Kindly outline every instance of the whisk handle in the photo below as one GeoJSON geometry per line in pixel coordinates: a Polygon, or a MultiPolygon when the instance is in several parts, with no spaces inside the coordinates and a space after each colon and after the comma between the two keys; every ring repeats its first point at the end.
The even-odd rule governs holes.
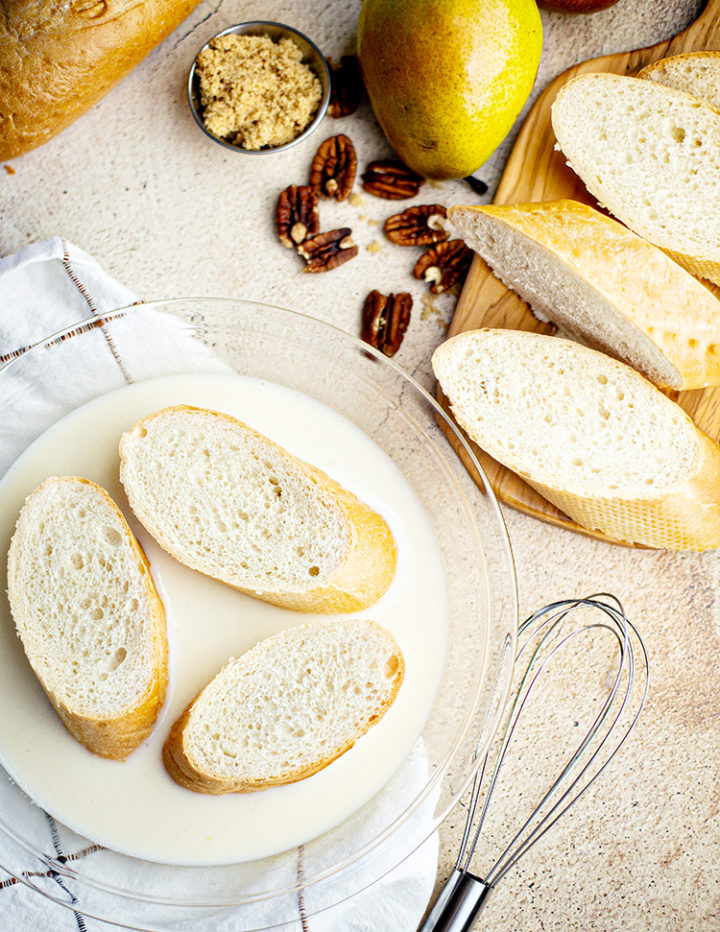
{"type": "Polygon", "coordinates": [[[451,874],[434,907],[419,932],[469,932],[478,914],[485,904],[492,887],[471,873],[455,868],[451,874]]]}

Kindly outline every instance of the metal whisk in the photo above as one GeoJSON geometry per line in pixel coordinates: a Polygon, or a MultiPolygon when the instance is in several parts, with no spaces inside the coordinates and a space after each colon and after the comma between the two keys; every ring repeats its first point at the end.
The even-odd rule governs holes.
{"type": "Polygon", "coordinates": [[[647,695],[649,668],[648,655],[636,628],[628,621],[620,603],[614,596],[603,593],[581,599],[560,601],[547,606],[531,615],[520,627],[517,663],[527,662],[514,699],[506,715],[505,730],[495,744],[497,755],[487,788],[483,794],[483,780],[490,771],[489,760],[492,749],[486,755],[475,777],[460,852],[453,870],[420,932],[468,932],[493,889],[524,855],[579,798],[584,791],[597,779],[620,749],[637,721],[647,695]],[[481,879],[469,869],[508,748],[534,688],[548,673],[548,666],[558,653],[585,636],[597,639],[598,635],[609,635],[612,650],[607,659],[618,658],[613,678],[605,681],[607,692],[597,713],[573,753],[562,765],[558,775],[537,806],[481,879]],[[579,614],[583,606],[602,617],[586,622],[579,614]]]}

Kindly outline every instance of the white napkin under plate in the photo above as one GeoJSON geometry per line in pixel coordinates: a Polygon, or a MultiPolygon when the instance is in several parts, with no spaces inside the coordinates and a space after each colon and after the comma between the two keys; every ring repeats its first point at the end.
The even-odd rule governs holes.
{"type": "MultiPolygon", "coordinates": [[[[89,326],[78,328],[48,348],[38,364],[10,382],[12,416],[0,422],[0,478],[25,448],[57,419],[102,392],[121,387],[147,374],[162,375],[163,350],[168,348],[168,375],[186,362],[188,370],[196,366],[199,346],[173,318],[143,307],[134,294],[108,276],[92,258],[59,237],[29,246],[15,255],[0,260],[0,367],[35,343],[82,320],[92,320],[89,326]],[[134,305],[120,325],[105,325],[100,316],[111,310],[134,305]]],[[[413,932],[420,923],[437,875],[438,839],[434,833],[399,866],[393,867],[392,851],[384,850],[390,872],[377,881],[383,866],[371,858],[333,880],[292,892],[291,920],[277,927],[277,908],[267,903],[218,908],[208,915],[190,909],[169,911],[166,920],[172,932],[237,932],[251,928],[280,928],[285,932],[413,932]]],[[[97,900],[71,877],[60,874],[12,840],[0,827],[0,932],[108,932],[117,925],[139,929],[156,928],[157,907],[144,919],[142,902],[125,908],[122,898],[116,898],[117,910],[107,914],[107,898],[99,894],[97,900]],[[22,874],[33,890],[2,867],[22,874]],[[83,914],[83,910],[102,916],[103,920],[83,914]]],[[[164,893],[175,882],[179,899],[193,889],[193,869],[167,869],[122,856],[78,836],[24,797],[0,768],[0,817],[11,805],[33,829],[32,837],[44,837],[43,854],[71,866],[94,858],[102,876],[114,876],[121,888],[143,890],[149,873],[162,876],[164,893]]],[[[363,812],[362,825],[353,828],[353,846],[362,838],[372,839],[397,807],[396,786],[413,795],[427,780],[427,762],[419,744],[387,788],[363,812]]],[[[310,845],[278,859],[271,886],[292,885],[318,871],[310,845]]],[[[394,837],[395,851],[408,850],[430,830],[433,800],[427,799],[394,837]]],[[[323,851],[324,862],[340,861],[348,852],[323,851]]],[[[210,352],[204,351],[203,369],[208,369],[210,352]]],[[[217,868],[219,878],[233,868],[217,868]]]]}

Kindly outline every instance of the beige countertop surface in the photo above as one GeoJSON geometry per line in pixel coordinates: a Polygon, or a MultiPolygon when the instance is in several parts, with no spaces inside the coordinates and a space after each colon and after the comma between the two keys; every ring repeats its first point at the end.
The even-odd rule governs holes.
{"type": "MultiPolygon", "coordinates": [[[[300,261],[277,242],[272,224],[277,193],[290,183],[304,183],[317,145],[333,132],[346,132],[356,144],[360,164],[391,154],[367,104],[343,121],[328,119],[310,140],[273,158],[244,158],[211,143],[194,124],[185,99],[186,76],[195,54],[208,37],[233,23],[260,18],[286,22],[311,36],[335,60],[353,49],[359,1],[206,0],[179,29],[93,110],[51,142],[0,169],[0,254],[7,255],[34,241],[58,234],[95,256],[105,269],[144,299],[197,295],[236,296],[285,306],[319,317],[357,335],[363,298],[370,289],[410,291],[416,298],[412,321],[396,362],[431,389],[430,359],[452,315],[456,294],[430,300],[411,274],[413,259],[382,237],[382,222],[396,207],[360,192],[349,204],[322,204],[323,228],[348,224],[361,249],[358,258],[327,275],[303,275],[300,261]]],[[[562,530],[504,508],[517,568],[521,618],[549,601],[603,590],[617,594],[645,639],[652,663],[652,687],[647,707],[623,755],[573,812],[537,845],[496,891],[477,928],[551,932],[633,930],[720,930],[720,639],[717,592],[720,579],[719,555],[626,550],[562,530]]],[[[691,22],[704,4],[699,0],[620,0],[613,8],[587,17],[544,13],[544,53],[534,95],[556,74],[585,57],[656,43],[691,22]]],[[[470,203],[480,200],[463,181],[427,184],[413,202],[470,203]]],[[[442,827],[439,879],[453,866],[465,811],[460,808],[442,827]]],[[[499,825],[515,815],[514,791],[529,794],[538,789],[531,774],[521,787],[513,786],[495,800],[499,825]]],[[[489,201],[508,150],[508,141],[476,175],[490,185],[489,201]]]]}

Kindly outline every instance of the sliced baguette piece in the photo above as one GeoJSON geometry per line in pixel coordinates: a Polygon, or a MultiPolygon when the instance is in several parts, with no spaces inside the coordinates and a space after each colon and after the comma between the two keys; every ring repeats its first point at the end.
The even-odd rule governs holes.
{"type": "Polygon", "coordinates": [[[84,477],[50,477],[27,498],[19,516],[8,554],[8,594],[12,614],[29,662],[67,730],[93,753],[112,759],[124,759],[150,734],[165,697],[167,682],[167,640],[164,608],[153,583],[146,557],[119,509],[104,489],[84,477]]]}
{"type": "Polygon", "coordinates": [[[196,792],[216,794],[254,791],[301,780],[319,771],[352,747],[356,741],[384,716],[396,698],[404,677],[404,658],[392,634],[372,621],[349,619],[323,622],[288,629],[262,641],[239,658],[231,660],[194,699],[173,726],[164,747],[163,758],[168,773],[180,785],[196,792]]]}
{"type": "Polygon", "coordinates": [[[645,79],[602,73],[579,75],[561,88],[552,106],[552,124],[560,147],[570,165],[598,201],[627,226],[662,249],[692,273],[720,284],[720,165],[720,113],[703,101],[687,93],[645,79]]]}
{"type": "Polygon", "coordinates": [[[720,52],[708,50],[681,54],[661,59],[648,65],[637,73],[637,77],[652,80],[658,83],[684,91],[704,100],[716,109],[720,110],[720,52]]]}
{"type": "Polygon", "coordinates": [[[709,290],[663,252],[616,221],[586,205],[570,200],[550,202],[479,207],[458,206],[450,208],[447,217],[466,243],[486,261],[497,277],[527,301],[538,320],[554,322],[567,334],[628,363],[658,386],[681,390],[720,384],[720,303],[709,290]]]}
{"type": "Polygon", "coordinates": [[[159,410],[145,417],[120,439],[121,479],[134,513],[160,545],[180,562],[257,598],[298,611],[339,612],[362,610],[379,599],[389,587],[395,572],[396,554],[392,533],[382,517],[321,471],[295,457],[269,439],[228,414],[182,405],[159,410]]]}
{"type": "Polygon", "coordinates": [[[458,423],[483,450],[516,473],[583,528],[600,531],[616,540],[659,548],[701,550],[720,547],[720,447],[695,427],[682,409],[631,368],[602,353],[558,337],[508,330],[475,330],[459,334],[438,347],[433,356],[433,368],[458,423]]]}

